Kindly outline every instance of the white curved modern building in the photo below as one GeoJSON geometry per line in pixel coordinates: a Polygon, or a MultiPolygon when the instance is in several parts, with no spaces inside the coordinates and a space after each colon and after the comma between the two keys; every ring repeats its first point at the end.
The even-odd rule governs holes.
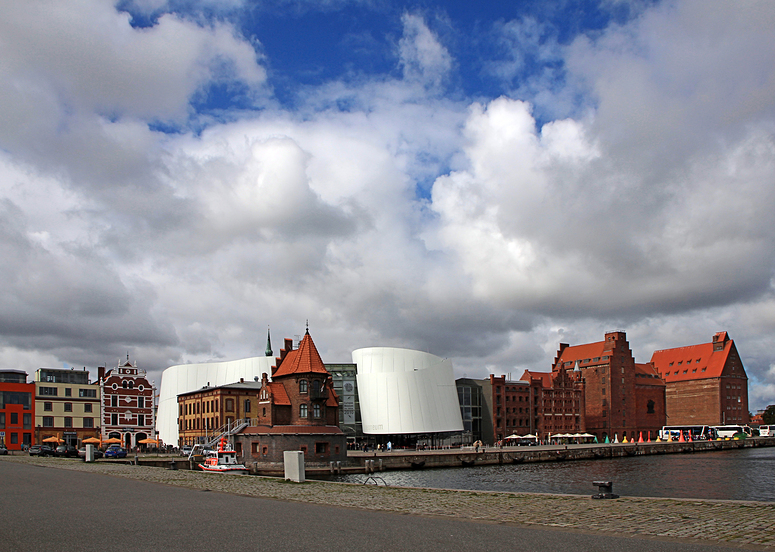
{"type": "Polygon", "coordinates": [[[237,382],[241,379],[247,381],[260,380],[263,372],[271,375],[271,368],[275,363],[275,356],[260,356],[231,361],[178,365],[167,368],[162,374],[159,396],[159,401],[157,419],[157,429],[159,436],[165,444],[178,445],[178,409],[177,396],[207,386],[215,387],[237,382]]]}
{"type": "Polygon", "coordinates": [[[419,434],[464,431],[451,360],[419,351],[397,348],[375,347],[355,350],[352,354],[353,361],[357,366],[357,382],[363,430],[366,434],[419,434]]]}

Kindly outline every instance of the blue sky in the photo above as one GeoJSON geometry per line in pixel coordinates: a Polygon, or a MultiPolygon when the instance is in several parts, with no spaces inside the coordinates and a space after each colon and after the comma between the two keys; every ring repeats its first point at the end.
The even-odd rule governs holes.
{"type": "Polygon", "coordinates": [[[0,362],[32,372],[40,366],[110,366],[128,352],[154,377],[169,365],[262,354],[267,325],[277,340],[303,333],[305,320],[326,362],[347,362],[356,347],[387,346],[414,348],[451,358],[459,376],[549,370],[559,344],[599,341],[607,329],[625,329],[637,361],[646,363],[654,350],[705,342],[724,329],[735,339],[751,380],[751,409],[775,403],[775,223],[771,214],[775,208],[775,7],[770,3],[677,1],[661,2],[383,2],[87,0],[59,4],[3,1],[0,28],[0,243],[6,268],[0,275],[0,362]]]}

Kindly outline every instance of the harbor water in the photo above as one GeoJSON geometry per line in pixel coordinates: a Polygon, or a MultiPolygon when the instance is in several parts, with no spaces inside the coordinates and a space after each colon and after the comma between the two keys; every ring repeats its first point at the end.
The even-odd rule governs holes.
{"type": "MultiPolygon", "coordinates": [[[[608,480],[613,482],[613,492],[622,496],[660,497],[762,501],[775,502],[775,447],[717,451],[691,454],[647,455],[622,458],[483,466],[472,467],[380,472],[369,482],[397,486],[499,491],[590,495],[597,493],[597,488],[592,485],[593,481],[608,480]]],[[[334,476],[331,480],[355,483],[365,483],[369,476],[360,474],[334,476]]]]}

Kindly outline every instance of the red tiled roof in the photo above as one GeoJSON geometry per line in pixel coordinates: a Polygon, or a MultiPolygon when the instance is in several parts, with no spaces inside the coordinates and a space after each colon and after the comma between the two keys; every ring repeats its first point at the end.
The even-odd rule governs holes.
{"type": "Polygon", "coordinates": [[[722,350],[714,351],[714,343],[707,343],[690,346],[654,351],[651,360],[657,371],[666,382],[686,381],[698,379],[717,378],[721,376],[734,342],[726,337],[726,331],[719,336],[724,341],[722,350]]]}
{"type": "Polygon", "coordinates": [[[520,379],[524,381],[531,381],[531,379],[540,379],[543,388],[552,388],[552,372],[541,372],[525,370],[525,371],[520,379]]]}
{"type": "MultiPolygon", "coordinates": [[[[566,347],[561,353],[556,364],[557,368],[563,363],[581,361],[589,360],[591,361],[595,358],[601,359],[604,355],[605,348],[605,341],[566,347]]],[[[567,368],[572,368],[572,366],[567,368]]]]}
{"type": "Polygon", "coordinates": [[[273,378],[295,374],[316,373],[328,374],[324,364],[308,332],[307,332],[296,350],[289,352],[282,361],[280,365],[272,375],[273,378]]]}
{"type": "Polygon", "coordinates": [[[308,426],[282,425],[280,426],[250,426],[245,428],[240,432],[243,434],[342,434],[342,430],[336,426],[308,426]]]}
{"type": "Polygon", "coordinates": [[[665,382],[659,375],[655,368],[650,364],[645,364],[635,363],[636,384],[641,385],[665,386],[665,382]]]}
{"type": "Polygon", "coordinates": [[[273,403],[276,405],[286,405],[290,406],[291,402],[289,397],[284,386],[280,383],[276,382],[267,383],[268,386],[273,398],[273,403]]]}

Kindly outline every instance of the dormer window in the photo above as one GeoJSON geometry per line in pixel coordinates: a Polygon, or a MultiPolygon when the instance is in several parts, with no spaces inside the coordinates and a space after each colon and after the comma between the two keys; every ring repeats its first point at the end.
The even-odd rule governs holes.
{"type": "Polygon", "coordinates": [[[305,379],[299,381],[299,392],[302,393],[307,393],[308,391],[308,381],[305,379]]]}

